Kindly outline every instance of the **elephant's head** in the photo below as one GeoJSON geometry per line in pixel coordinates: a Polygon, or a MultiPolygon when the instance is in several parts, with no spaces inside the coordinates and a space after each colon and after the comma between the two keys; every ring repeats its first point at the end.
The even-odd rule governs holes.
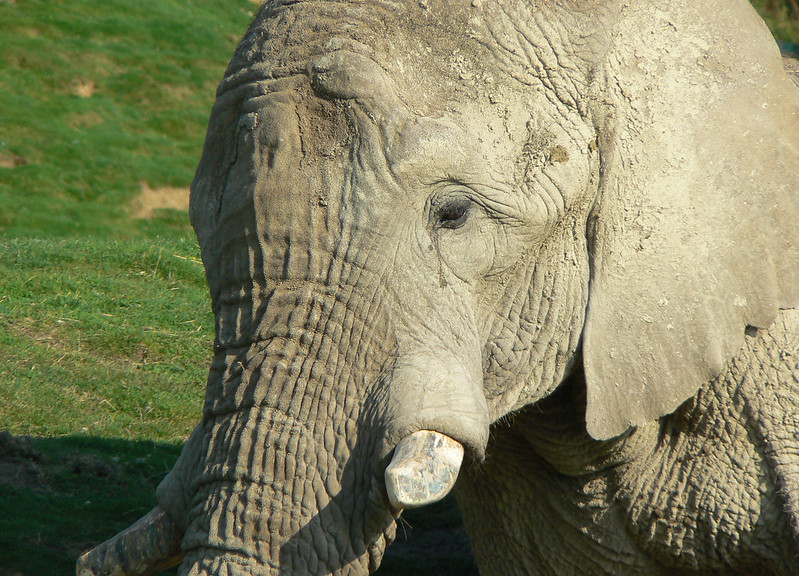
{"type": "Polygon", "coordinates": [[[414,498],[386,492],[384,471],[397,444],[421,430],[435,431],[432,444],[454,438],[473,462],[482,460],[492,422],[551,393],[576,366],[587,374],[587,429],[597,439],[611,438],[672,411],[722,368],[743,341],[745,326],[768,326],[779,307],[797,303],[797,215],[787,193],[796,188],[796,100],[769,34],[748,6],[736,1],[719,13],[700,2],[506,2],[478,1],[268,1],[239,47],[219,89],[190,203],[211,290],[217,333],[202,422],[191,437],[177,465],[159,489],[159,502],[183,537],[183,574],[362,574],[375,568],[393,534],[397,506],[428,501],[442,493],[435,447],[413,456],[424,471],[398,473],[397,483],[433,476],[414,498]]]}

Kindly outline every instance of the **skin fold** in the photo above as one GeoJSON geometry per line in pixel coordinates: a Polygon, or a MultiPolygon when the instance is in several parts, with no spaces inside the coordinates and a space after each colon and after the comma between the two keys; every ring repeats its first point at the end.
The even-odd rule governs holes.
{"type": "Polygon", "coordinates": [[[584,432],[584,384],[579,372],[545,400],[516,414],[493,434],[485,466],[463,472],[456,491],[481,574],[792,574],[797,572],[796,465],[793,455],[799,442],[794,425],[799,413],[796,360],[799,349],[799,313],[784,311],[769,331],[750,332],[743,348],[718,378],[707,384],[674,414],[608,441],[596,441],[584,432]]]}
{"type": "MultiPolygon", "coordinates": [[[[374,572],[394,534],[400,510],[390,505],[384,475],[397,444],[428,430],[465,448],[465,462],[455,489],[482,574],[799,574],[798,428],[799,416],[799,181],[799,100],[768,31],[747,2],[495,1],[267,1],[243,38],[219,88],[191,198],[191,216],[202,251],[216,319],[216,335],[203,415],[173,470],[158,488],[159,545],[102,545],[80,560],[78,575],[101,574],[121,565],[123,574],[151,574],[150,556],[180,563],[180,576],[303,574],[359,575],[374,572]]],[[[435,468],[435,451],[411,449],[420,470],[435,468]]],[[[133,531],[126,542],[146,542],[149,537],[133,531]]]]}

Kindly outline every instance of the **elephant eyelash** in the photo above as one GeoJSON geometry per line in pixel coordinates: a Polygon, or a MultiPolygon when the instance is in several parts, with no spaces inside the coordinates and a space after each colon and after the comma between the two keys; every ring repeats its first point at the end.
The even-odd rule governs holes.
{"type": "Polygon", "coordinates": [[[468,218],[472,205],[471,201],[464,198],[460,198],[448,202],[436,210],[435,228],[456,229],[462,227],[468,218]]]}

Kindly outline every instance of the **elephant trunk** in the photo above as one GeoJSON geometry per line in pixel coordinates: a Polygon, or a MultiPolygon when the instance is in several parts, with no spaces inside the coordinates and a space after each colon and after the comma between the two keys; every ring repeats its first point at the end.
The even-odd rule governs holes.
{"type": "MultiPolygon", "coordinates": [[[[367,291],[361,286],[382,286],[367,265],[338,273],[336,283],[296,272],[310,268],[299,256],[310,252],[290,248],[283,280],[244,282],[252,272],[240,256],[223,260],[229,267],[214,303],[217,321],[216,355],[209,374],[203,419],[186,444],[178,462],[158,489],[158,504],[174,522],[184,555],[180,576],[275,574],[365,574],[376,570],[386,546],[394,537],[397,509],[424,505],[444,496],[455,482],[464,447],[473,458],[481,458],[487,442],[489,418],[482,386],[481,355],[477,341],[467,329],[439,334],[397,327],[379,290],[367,291]],[[392,451],[395,459],[386,473],[392,451]]],[[[137,562],[123,558],[107,574],[134,576],[123,567],[137,562]]],[[[129,556],[141,553],[128,547],[129,556]]]]}
{"type": "Polygon", "coordinates": [[[351,449],[324,449],[297,423],[273,412],[271,422],[257,421],[247,426],[254,434],[249,465],[255,465],[245,476],[229,470],[222,477],[200,487],[194,500],[196,509],[203,510],[189,525],[184,543],[187,553],[184,565],[186,576],[204,576],[226,572],[235,576],[253,573],[274,574],[367,574],[377,569],[386,546],[395,538],[395,514],[387,505],[386,498],[395,509],[423,506],[442,498],[454,486],[464,449],[459,443],[438,432],[419,431],[401,440],[385,473],[385,485],[373,470],[380,465],[376,459],[379,444],[360,437],[351,449]],[[259,437],[258,429],[272,430],[280,438],[259,437]]]}
{"type": "MultiPolygon", "coordinates": [[[[211,369],[203,419],[186,444],[178,463],[158,488],[158,499],[174,545],[160,550],[162,558],[179,559],[178,541],[185,553],[181,576],[220,574],[365,574],[377,569],[386,545],[393,539],[398,509],[422,506],[443,497],[453,487],[465,448],[477,458],[483,452],[488,420],[482,395],[472,397],[480,376],[466,378],[463,361],[414,354],[415,362],[399,356],[386,322],[373,315],[362,321],[352,313],[353,305],[311,286],[297,292],[296,286],[288,290],[275,289],[263,311],[263,338],[247,346],[220,348],[211,369]]],[[[137,576],[147,574],[136,566],[155,566],[147,538],[125,538],[126,546],[102,545],[117,555],[89,565],[100,567],[79,575],[137,576]]],[[[91,558],[106,558],[105,552],[92,551],[91,558]]]]}
{"type": "MultiPolygon", "coordinates": [[[[397,509],[415,508],[436,502],[448,494],[457,479],[464,452],[463,445],[439,432],[423,430],[410,435],[402,440],[395,449],[393,458],[385,473],[387,495],[390,503],[397,509]]],[[[184,557],[181,547],[183,533],[161,507],[156,507],[132,526],[80,557],[77,564],[76,576],[148,576],[177,565],[184,557]]]]}
{"type": "Polygon", "coordinates": [[[391,325],[380,312],[362,313],[364,303],[322,285],[303,282],[275,287],[261,308],[257,340],[245,347],[220,348],[210,372],[203,422],[187,444],[180,462],[159,489],[159,502],[174,518],[185,518],[183,548],[186,552],[182,575],[271,573],[324,574],[365,574],[377,568],[386,545],[394,538],[396,509],[424,505],[443,497],[455,483],[464,445],[473,453],[481,455],[488,430],[482,392],[477,401],[471,397],[480,375],[464,378],[464,363],[413,355],[418,368],[400,353],[391,325]],[[388,473],[383,476],[392,453],[396,455],[388,473]],[[459,398],[455,388],[466,385],[459,398]]]}
{"type": "Polygon", "coordinates": [[[156,507],[133,525],[106,542],[81,556],[78,561],[76,569],[77,576],[147,576],[177,565],[183,558],[180,546],[182,535],[180,530],[161,508],[156,507]]]}
{"type": "MultiPolygon", "coordinates": [[[[384,488],[376,470],[381,436],[368,421],[372,417],[365,409],[365,392],[377,379],[374,344],[369,344],[371,329],[358,326],[370,351],[347,363],[337,359],[348,351],[340,349],[344,307],[312,289],[300,294],[276,290],[264,315],[271,324],[264,331],[267,337],[244,349],[229,349],[217,356],[210,376],[204,416],[194,447],[186,446],[191,454],[177,477],[179,487],[186,495],[184,548],[187,553],[183,566],[186,575],[226,574],[318,574],[339,572],[345,565],[360,565],[363,573],[379,563],[385,544],[393,538],[394,520],[384,504],[384,488]]],[[[159,489],[159,502],[168,508],[173,490],[159,489]]]]}

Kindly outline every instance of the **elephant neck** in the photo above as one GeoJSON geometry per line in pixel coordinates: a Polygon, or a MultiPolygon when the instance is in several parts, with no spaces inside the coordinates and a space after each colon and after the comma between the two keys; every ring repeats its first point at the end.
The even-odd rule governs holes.
{"type": "Polygon", "coordinates": [[[799,414],[799,380],[796,376],[799,353],[799,311],[783,311],[769,330],[749,330],[745,344],[719,377],[709,382],[674,413],[609,441],[595,441],[586,434],[584,424],[584,385],[580,370],[557,393],[519,416],[513,426],[549,468],[549,474],[571,488],[562,511],[567,518],[583,517],[583,522],[597,514],[621,518],[619,525],[609,520],[594,524],[592,538],[600,541],[616,528],[629,534],[628,546],[661,566],[668,566],[676,572],[700,568],[711,573],[727,574],[732,566],[768,567],[775,574],[799,574],[799,565],[790,564],[799,558],[799,478],[795,471],[799,442],[795,432],[799,414]],[[578,505],[587,498],[594,504],[585,509],[578,505]]]}
{"type": "Polygon", "coordinates": [[[585,378],[581,364],[550,396],[518,413],[512,421],[514,427],[540,456],[560,474],[567,476],[582,477],[599,473],[644,459],[656,450],[658,429],[656,424],[628,431],[618,437],[602,441],[595,440],[587,433],[585,423],[585,378]]]}
{"type": "MultiPolygon", "coordinates": [[[[585,433],[583,379],[579,370],[550,397],[523,410],[494,430],[485,465],[467,472],[459,482],[458,495],[476,556],[497,557],[499,550],[516,549],[516,557],[530,557],[541,573],[593,573],[617,571],[639,574],[738,573],[799,574],[799,522],[796,424],[799,419],[799,312],[785,310],[769,330],[750,330],[745,344],[720,377],[707,383],[672,415],[608,441],[595,441],[585,433]],[[574,554],[567,557],[560,553],[565,541],[574,554]],[[497,535],[517,534],[510,542],[497,540],[497,535]],[[536,522],[518,517],[520,508],[536,522]]],[[[480,565],[482,574],[519,574],[518,567],[480,565]]]]}
{"type": "Polygon", "coordinates": [[[799,420],[799,312],[782,311],[770,329],[748,329],[744,345],[719,377],[708,383],[673,414],[663,418],[657,450],[619,470],[616,496],[626,509],[635,536],[651,554],[666,562],[687,568],[698,563],[726,574],[732,567],[751,566],[756,573],[799,574],[799,476],[797,472],[799,441],[795,431],[799,420]]]}

